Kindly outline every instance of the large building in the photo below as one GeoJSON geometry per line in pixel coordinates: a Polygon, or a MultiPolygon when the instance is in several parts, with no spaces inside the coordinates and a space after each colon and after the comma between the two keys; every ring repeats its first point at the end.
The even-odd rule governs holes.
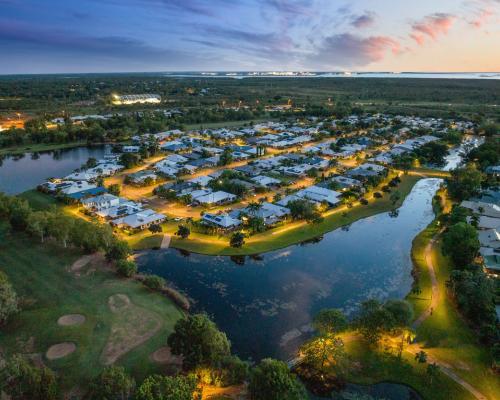
{"type": "Polygon", "coordinates": [[[112,103],[115,105],[129,105],[138,103],[145,104],[143,103],[154,104],[159,104],[161,101],[161,96],[156,94],[140,94],[120,95],[114,94],[112,97],[112,103]]]}

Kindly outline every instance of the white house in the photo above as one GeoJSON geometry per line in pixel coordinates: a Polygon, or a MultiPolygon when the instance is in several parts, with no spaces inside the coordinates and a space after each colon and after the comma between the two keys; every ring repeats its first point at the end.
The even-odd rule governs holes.
{"type": "Polygon", "coordinates": [[[215,191],[217,192],[212,192],[202,196],[196,197],[193,201],[202,205],[217,205],[226,204],[236,200],[237,196],[223,191],[215,191]]]}
{"type": "Polygon", "coordinates": [[[81,200],[81,203],[84,208],[98,211],[104,209],[116,206],[118,206],[120,202],[120,198],[110,194],[106,193],[101,195],[87,198],[81,200]]]}
{"type": "Polygon", "coordinates": [[[226,214],[215,214],[205,213],[202,218],[203,222],[209,225],[224,229],[233,229],[241,225],[241,221],[239,219],[233,218],[226,214]]]}
{"type": "Polygon", "coordinates": [[[151,209],[147,209],[115,220],[111,222],[114,225],[124,228],[128,229],[141,230],[145,229],[152,225],[162,223],[166,219],[165,215],[158,213],[151,209]]]}

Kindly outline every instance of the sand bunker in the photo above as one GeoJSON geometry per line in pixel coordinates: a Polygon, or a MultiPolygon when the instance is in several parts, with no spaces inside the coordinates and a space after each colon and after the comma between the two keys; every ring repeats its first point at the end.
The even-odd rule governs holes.
{"type": "Polygon", "coordinates": [[[76,346],[74,343],[70,342],[65,342],[57,344],[56,344],[52,346],[47,350],[46,355],[47,359],[52,360],[59,359],[64,357],[72,353],[76,350],[76,346]]]}
{"type": "Polygon", "coordinates": [[[182,360],[181,356],[176,356],[172,354],[170,349],[167,345],[166,347],[162,347],[158,349],[153,353],[151,355],[151,359],[155,362],[161,364],[165,364],[182,365],[182,360]]]}
{"type": "Polygon", "coordinates": [[[112,312],[115,313],[121,312],[128,308],[131,304],[130,300],[128,296],[124,294],[116,294],[109,297],[108,304],[112,312]]]}
{"type": "Polygon", "coordinates": [[[69,314],[60,317],[57,322],[60,326],[69,326],[80,325],[84,323],[86,319],[84,315],[78,314],[69,314]]]}

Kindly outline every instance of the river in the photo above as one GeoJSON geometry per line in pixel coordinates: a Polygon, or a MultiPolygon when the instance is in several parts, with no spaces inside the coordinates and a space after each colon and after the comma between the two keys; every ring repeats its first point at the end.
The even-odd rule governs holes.
{"type": "Polygon", "coordinates": [[[334,230],[315,242],[298,245],[252,257],[228,257],[191,254],[173,249],[144,252],[137,258],[141,271],[153,273],[164,277],[193,298],[195,311],[204,311],[213,317],[221,329],[226,332],[236,353],[242,357],[257,360],[268,355],[285,359],[292,355],[298,344],[310,334],[310,321],[314,314],[324,307],[340,307],[348,314],[355,311],[360,301],[372,297],[383,299],[392,298],[403,298],[409,291],[412,285],[410,252],[413,238],[433,220],[432,199],[441,181],[437,179],[424,179],[418,182],[404,202],[397,216],[384,213],[355,222],[347,228],[334,230]]]}

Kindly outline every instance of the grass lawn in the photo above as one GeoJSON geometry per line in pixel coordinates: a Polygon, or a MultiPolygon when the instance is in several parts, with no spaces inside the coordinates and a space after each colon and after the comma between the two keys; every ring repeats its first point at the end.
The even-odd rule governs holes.
{"type": "Polygon", "coordinates": [[[46,210],[53,205],[58,206],[62,206],[62,203],[58,202],[55,198],[47,194],[40,192],[35,189],[21,193],[18,197],[26,199],[32,208],[38,211],[46,210]]]}
{"type": "Polygon", "coordinates": [[[392,382],[404,384],[409,386],[416,390],[424,399],[441,400],[470,400],[474,398],[468,392],[445,375],[441,373],[431,382],[426,372],[427,364],[420,364],[414,360],[414,356],[408,353],[404,353],[400,361],[394,354],[385,353],[382,349],[374,350],[368,347],[366,343],[361,340],[355,340],[353,341],[346,341],[346,350],[349,356],[358,366],[358,368],[350,368],[348,375],[349,382],[360,384],[372,384],[382,382],[392,382]]]}
{"type": "MultiPolygon", "coordinates": [[[[418,328],[417,333],[418,340],[424,344],[425,351],[451,367],[457,375],[469,382],[485,395],[492,399],[496,398],[500,392],[500,381],[497,376],[493,374],[490,368],[491,364],[491,358],[488,351],[479,344],[477,335],[466,323],[447,294],[446,282],[452,269],[450,260],[441,254],[441,242],[437,241],[432,254],[440,295],[438,305],[431,316],[418,328]]],[[[425,239],[430,240],[431,234],[425,239]]],[[[429,282],[428,278],[423,282],[429,282]]]]}
{"type": "Polygon", "coordinates": [[[275,118],[257,118],[255,119],[249,120],[229,121],[201,123],[191,124],[187,124],[186,127],[187,130],[203,129],[231,128],[236,128],[244,126],[250,124],[251,121],[254,124],[278,120],[275,118]]]}
{"type": "Polygon", "coordinates": [[[154,335],[119,358],[116,363],[123,366],[139,380],[151,373],[161,371],[162,367],[152,363],[148,356],[164,344],[176,321],[182,316],[181,311],[167,298],[148,290],[137,282],[118,278],[100,264],[84,267],[78,274],[68,269],[81,253],[48,243],[41,246],[33,239],[20,234],[12,234],[4,238],[0,244],[0,268],[5,271],[22,301],[22,310],[0,333],[0,347],[7,356],[18,352],[35,354],[60,375],[65,390],[77,385],[85,388],[89,380],[97,375],[103,367],[102,354],[107,343],[112,349],[117,347],[117,338],[124,334],[127,343],[138,344],[140,334],[145,334],[148,326],[154,329],[154,335]],[[62,342],[72,342],[76,344],[76,352],[56,360],[48,360],[44,355],[50,346],[62,342]],[[81,326],[59,326],[56,320],[64,314],[83,314],[87,318],[81,326]],[[131,306],[120,311],[113,312],[108,303],[110,297],[120,293],[130,300],[131,306]],[[130,325],[130,321],[143,321],[137,325],[130,325]]]}
{"type": "MultiPolygon", "coordinates": [[[[449,365],[455,373],[470,383],[486,396],[493,399],[500,391],[500,380],[490,370],[491,360],[488,351],[479,344],[475,332],[469,328],[457,310],[452,300],[447,293],[446,283],[452,269],[452,265],[449,259],[441,253],[441,242],[438,240],[432,249],[433,262],[439,289],[438,305],[434,310],[432,315],[427,318],[417,330],[417,339],[424,344],[425,351],[432,355],[437,359],[449,365]]],[[[419,275],[419,285],[422,292],[418,295],[409,294],[406,299],[413,305],[416,318],[430,305],[431,282],[428,268],[424,258],[424,251],[429,242],[440,230],[436,220],[414,239],[412,250],[412,258],[419,275]]],[[[451,203],[446,198],[446,193],[439,193],[444,201],[442,204],[445,212],[451,211],[451,203]]]]}

